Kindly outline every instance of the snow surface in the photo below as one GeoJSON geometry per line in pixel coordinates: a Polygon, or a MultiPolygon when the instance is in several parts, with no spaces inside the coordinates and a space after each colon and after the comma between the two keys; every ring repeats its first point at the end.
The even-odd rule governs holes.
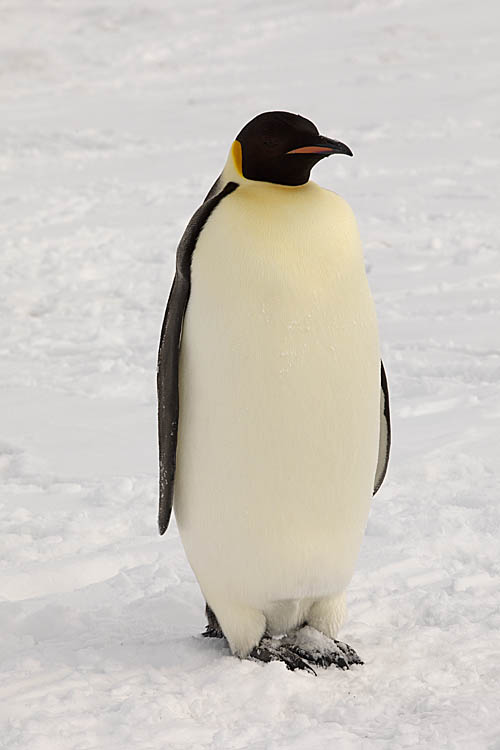
{"type": "Polygon", "coordinates": [[[500,111],[497,1],[433,0],[265,0],[241,1],[5,0],[0,9],[2,116],[0,122],[1,327],[0,464],[2,471],[0,593],[0,748],[28,750],[287,749],[500,748],[499,671],[500,663],[499,566],[500,282],[498,208],[500,111]],[[221,642],[202,640],[203,602],[174,527],[157,537],[155,360],[160,327],[173,269],[175,247],[186,223],[219,172],[232,139],[248,118],[269,108],[296,111],[314,120],[322,131],[351,145],[356,158],[333,157],[316,167],[314,179],[347,197],[358,217],[379,318],[392,401],[394,440],[388,478],[375,500],[357,570],[348,594],[349,616],[340,636],[359,652],[366,664],[348,672],[319,670],[319,677],[233,658],[221,642]]]}

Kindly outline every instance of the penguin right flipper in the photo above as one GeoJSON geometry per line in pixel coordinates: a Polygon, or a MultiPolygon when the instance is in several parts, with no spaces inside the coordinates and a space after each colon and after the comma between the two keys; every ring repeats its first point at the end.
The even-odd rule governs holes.
{"type": "Polygon", "coordinates": [[[380,422],[379,445],[379,451],[374,484],[373,497],[377,492],[383,483],[387,470],[389,458],[391,442],[391,425],[389,399],[388,385],[385,370],[381,360],[381,379],[380,402],[380,422]]]}
{"type": "Polygon", "coordinates": [[[162,327],[158,357],[157,372],[159,452],[159,511],[158,522],[160,535],[164,533],[168,526],[172,508],[176,461],[177,438],[179,415],[179,358],[184,317],[188,302],[191,288],[191,260],[199,236],[209,217],[220,201],[235,190],[239,185],[234,182],[228,182],[220,192],[215,191],[212,197],[207,196],[206,200],[195,213],[189,223],[179,243],[176,256],[176,271],[170,293],[162,327]]]}

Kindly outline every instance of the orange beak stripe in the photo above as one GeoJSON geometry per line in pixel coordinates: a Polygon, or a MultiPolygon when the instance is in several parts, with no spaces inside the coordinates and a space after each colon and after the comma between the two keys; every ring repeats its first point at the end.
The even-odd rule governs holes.
{"type": "Polygon", "coordinates": [[[286,152],[288,154],[315,154],[330,153],[334,150],[327,146],[305,146],[286,152]]]}

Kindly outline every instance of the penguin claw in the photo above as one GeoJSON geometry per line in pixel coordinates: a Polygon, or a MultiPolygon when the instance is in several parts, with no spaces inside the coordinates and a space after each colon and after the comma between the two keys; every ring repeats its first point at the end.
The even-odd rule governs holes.
{"type": "Polygon", "coordinates": [[[352,647],[340,641],[329,638],[313,628],[307,626],[286,639],[287,648],[302,658],[315,665],[324,668],[335,666],[343,670],[349,670],[352,665],[357,664],[362,665],[363,661],[352,647]]]}
{"type": "Polygon", "coordinates": [[[222,632],[219,628],[212,627],[207,624],[204,631],[201,633],[202,637],[209,638],[217,638],[221,639],[225,637],[222,632]]]}
{"type": "Polygon", "coordinates": [[[264,637],[259,644],[259,645],[253,648],[249,655],[250,659],[268,663],[272,661],[280,661],[284,663],[290,671],[303,670],[317,676],[316,672],[299,653],[297,653],[286,644],[268,637],[264,637]]]}
{"type": "Polygon", "coordinates": [[[343,654],[335,651],[328,654],[320,654],[322,655],[313,654],[297,646],[290,646],[290,650],[291,650],[303,659],[307,659],[312,662],[315,666],[327,668],[333,665],[345,671],[350,669],[350,664],[343,654]]]}
{"type": "Polygon", "coordinates": [[[327,668],[333,666],[345,670],[350,669],[353,664],[363,664],[356,651],[345,643],[330,638],[309,625],[307,625],[287,638],[285,642],[288,649],[317,667],[327,668]]]}
{"type": "Polygon", "coordinates": [[[343,642],[334,639],[333,643],[334,642],[338,649],[340,649],[345,655],[347,661],[349,665],[356,664],[364,665],[364,663],[355,650],[347,644],[343,642]]]}
{"type": "Polygon", "coordinates": [[[217,638],[221,638],[221,639],[225,637],[223,633],[217,618],[213,611],[207,603],[205,608],[207,620],[207,624],[205,630],[202,634],[203,637],[217,638]]]}

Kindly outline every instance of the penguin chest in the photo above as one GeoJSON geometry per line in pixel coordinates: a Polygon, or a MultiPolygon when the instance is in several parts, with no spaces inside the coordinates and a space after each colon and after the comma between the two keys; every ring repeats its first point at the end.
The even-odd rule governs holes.
{"type": "Polygon", "coordinates": [[[207,558],[233,572],[252,554],[253,580],[267,580],[279,595],[299,596],[298,570],[307,595],[322,590],[333,577],[349,579],[366,520],[377,459],[379,419],[379,356],[375,313],[365,274],[356,226],[351,212],[342,199],[310,183],[304,189],[289,191],[271,185],[262,190],[239,189],[220,204],[201,233],[192,261],[192,286],[181,339],[180,410],[175,509],[183,541],[196,573],[207,566],[207,558]]]}

